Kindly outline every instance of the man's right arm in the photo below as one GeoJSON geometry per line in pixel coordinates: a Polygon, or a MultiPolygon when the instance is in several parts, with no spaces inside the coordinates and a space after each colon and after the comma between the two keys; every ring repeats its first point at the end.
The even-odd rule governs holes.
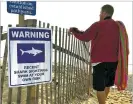
{"type": "Polygon", "coordinates": [[[98,31],[98,23],[97,22],[93,24],[87,29],[87,30],[83,32],[84,31],[80,31],[77,29],[78,30],[75,29],[71,31],[77,39],[78,39],[82,41],[86,41],[87,42],[94,39],[98,31]]]}

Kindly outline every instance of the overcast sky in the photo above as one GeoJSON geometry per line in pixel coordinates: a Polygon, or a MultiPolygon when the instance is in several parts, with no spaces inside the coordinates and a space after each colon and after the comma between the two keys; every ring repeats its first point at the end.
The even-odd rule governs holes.
{"type": "MultiPolygon", "coordinates": [[[[129,63],[132,64],[132,21],[132,2],[44,2],[40,1],[42,2],[37,2],[37,5],[36,16],[25,16],[26,19],[35,19],[40,20],[43,22],[49,23],[52,25],[61,27],[68,28],[72,26],[75,26],[82,30],[84,30],[88,28],[92,23],[99,20],[99,15],[101,6],[102,6],[105,4],[110,4],[114,7],[115,11],[114,14],[113,19],[123,21],[127,29],[128,34],[129,38],[129,44],[130,50],[129,63]]],[[[12,24],[14,27],[18,22],[18,15],[16,14],[11,14],[7,13],[7,11],[6,2],[1,2],[2,6],[1,4],[1,25],[4,26],[4,31],[7,31],[7,26],[8,24],[12,24]]],[[[1,45],[1,56],[3,56],[4,44],[5,42],[3,41],[1,45]]]]}

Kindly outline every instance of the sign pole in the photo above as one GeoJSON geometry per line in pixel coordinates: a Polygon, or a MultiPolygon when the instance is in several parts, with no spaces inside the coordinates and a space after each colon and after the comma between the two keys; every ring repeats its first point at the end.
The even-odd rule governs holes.
{"type": "MultiPolygon", "coordinates": [[[[18,17],[18,25],[19,27],[23,27],[27,26],[28,28],[28,25],[25,21],[25,15],[36,15],[36,1],[22,1],[20,2],[22,3],[18,2],[7,1],[7,11],[8,13],[19,14],[18,17]],[[16,5],[20,8],[15,8],[16,6],[16,5]],[[28,5],[29,8],[25,9],[28,5]],[[33,9],[28,9],[31,8],[33,9]]],[[[34,86],[30,86],[26,88],[30,90],[28,91],[30,92],[26,93],[30,95],[26,98],[28,98],[27,100],[30,102],[27,104],[36,104],[35,100],[36,102],[36,87],[34,86]]],[[[21,95],[21,88],[20,86],[18,90],[20,93],[17,93],[21,95]]]]}
{"type": "MultiPolygon", "coordinates": [[[[27,89],[28,93],[26,94],[29,95],[28,104],[37,104],[36,95],[36,86],[28,86],[27,89]]],[[[30,27],[30,23],[29,25],[30,22],[27,22],[26,25],[28,27],[30,27]]],[[[33,24],[33,21],[32,22],[33,24]]]]}
{"type": "MultiPolygon", "coordinates": [[[[28,86],[28,88],[30,91],[29,95],[29,99],[28,99],[30,104],[36,104],[36,87],[34,86],[28,86]]],[[[29,24],[25,24],[25,16],[24,15],[20,15],[19,13],[19,27],[24,27],[25,25],[29,26],[27,25],[29,24]]]]}
{"type": "Polygon", "coordinates": [[[19,13],[19,27],[24,27],[25,22],[24,21],[24,15],[20,15],[19,13]]]}

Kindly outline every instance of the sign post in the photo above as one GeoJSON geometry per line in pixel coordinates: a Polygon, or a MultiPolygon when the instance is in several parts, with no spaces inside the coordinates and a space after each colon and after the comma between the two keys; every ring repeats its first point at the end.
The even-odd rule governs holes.
{"type": "MultiPolygon", "coordinates": [[[[48,41],[45,37],[46,40],[41,40],[38,39],[34,37],[35,35],[36,34],[32,34],[33,37],[28,40],[20,40],[23,38],[24,39],[23,35],[27,36],[27,39],[31,35],[25,32],[24,31],[25,28],[9,28],[8,36],[9,40],[8,44],[9,48],[9,62],[11,62],[9,68],[8,67],[10,74],[9,85],[10,87],[14,87],[29,86],[28,88],[29,90],[30,88],[30,96],[28,100],[31,101],[28,103],[32,104],[36,104],[36,88],[35,86],[31,86],[29,85],[35,85],[38,83],[46,82],[50,82],[51,80],[51,64],[50,60],[48,61],[49,57],[51,60],[51,46],[52,42],[50,41],[51,39],[51,31],[46,29],[40,30],[42,29],[28,28],[26,29],[30,29],[26,31],[42,31],[40,32],[50,31],[45,33],[50,33],[48,34],[41,34],[38,36],[49,36],[49,44],[48,41]],[[39,57],[38,55],[40,55],[43,54],[44,56],[44,62],[39,62],[39,58],[38,59],[33,59],[35,62],[35,60],[38,61],[39,63],[40,64],[36,65],[38,63],[34,62],[26,63],[28,61],[28,62],[31,60],[26,60],[28,58],[24,55],[30,55],[34,57],[39,57]],[[11,37],[13,34],[14,29],[17,30],[23,30],[23,31],[17,31],[15,32],[20,32],[15,36],[19,36],[15,38],[16,37],[11,37]],[[30,47],[29,51],[24,50],[22,51],[21,49],[21,55],[18,54],[20,54],[20,50],[18,48],[23,47],[23,46],[28,48],[29,47],[30,47]],[[17,57],[11,57],[13,56],[12,52],[17,52],[17,57]],[[16,64],[15,69],[10,66],[15,65],[16,64]],[[15,44],[15,41],[12,39],[16,39],[17,40],[15,44]],[[30,48],[32,47],[29,45],[33,45],[34,47],[30,48]],[[37,48],[39,48],[41,49],[37,51],[37,48]],[[16,78],[17,79],[13,81],[14,78],[16,78]],[[41,44],[39,46],[40,41],[41,41],[41,44]],[[33,41],[28,41],[31,39],[33,41]],[[23,43],[24,41],[28,43],[23,43]],[[48,49],[47,51],[44,49],[48,49]],[[21,57],[25,57],[24,59],[21,57]],[[38,40],[33,40],[36,39],[38,40]],[[28,44],[31,43],[33,44],[28,44]],[[38,45],[37,47],[35,46],[38,45]],[[31,54],[30,52],[31,50],[31,54]],[[22,64],[21,62],[22,60],[22,64]],[[25,62],[23,61],[27,61],[25,62]],[[39,71],[40,69],[40,73],[39,71]],[[26,73],[27,71],[27,75],[26,73]],[[37,72],[34,72],[35,71],[37,72]],[[30,83],[32,84],[29,84],[30,83]]],[[[19,27],[23,27],[26,25],[25,22],[25,15],[36,15],[36,1],[7,1],[7,12],[9,13],[18,14],[19,16],[18,18],[19,22],[19,27]]],[[[14,34],[14,36],[16,35],[14,34]]]]}
{"type": "Polygon", "coordinates": [[[36,1],[7,1],[7,12],[10,13],[15,14],[19,14],[19,26],[24,26],[24,15],[31,15],[35,16],[36,14],[36,1]]]}
{"type": "Polygon", "coordinates": [[[24,27],[25,23],[24,21],[25,19],[24,20],[25,16],[23,15],[19,15],[19,27],[24,27]]]}

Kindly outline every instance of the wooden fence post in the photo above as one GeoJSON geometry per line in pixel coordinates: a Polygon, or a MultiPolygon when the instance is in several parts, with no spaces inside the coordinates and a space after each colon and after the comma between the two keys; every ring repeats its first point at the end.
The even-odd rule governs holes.
{"type": "MultiPolygon", "coordinates": [[[[36,101],[36,86],[28,86],[27,89],[27,104],[37,104],[36,101]]],[[[37,20],[35,19],[29,19],[25,20],[25,25],[28,27],[36,27],[37,23],[37,20]]]]}
{"type": "MultiPolygon", "coordinates": [[[[1,51],[1,37],[3,29],[2,25],[1,27],[0,25],[0,53],[1,51]]],[[[0,89],[0,104],[2,104],[2,97],[1,86],[0,89]]],[[[1,58],[0,61],[0,67],[2,66],[1,63],[1,58]]],[[[1,78],[0,80],[0,86],[1,84],[1,78]]],[[[1,77],[1,72],[0,75],[1,77]]],[[[1,71],[1,68],[0,69],[1,71]]]]}
{"type": "Polygon", "coordinates": [[[25,24],[24,19],[25,18],[24,15],[19,15],[19,27],[24,27],[25,24]]]}
{"type": "MultiPolygon", "coordinates": [[[[17,25],[15,26],[17,27],[24,27],[25,25],[25,16],[23,15],[19,15],[19,22],[18,20],[19,24],[17,25]]],[[[21,102],[21,87],[18,87],[17,98],[17,104],[20,104],[21,102]]]]}

